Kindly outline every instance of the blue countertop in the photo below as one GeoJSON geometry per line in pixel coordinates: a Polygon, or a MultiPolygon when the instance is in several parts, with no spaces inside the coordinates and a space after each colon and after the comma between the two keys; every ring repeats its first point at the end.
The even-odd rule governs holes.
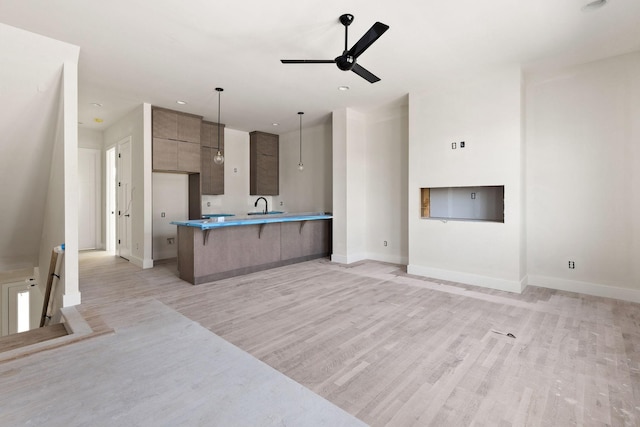
{"type": "Polygon", "coordinates": [[[205,230],[223,227],[261,224],[285,222],[290,222],[314,220],[323,220],[332,219],[332,215],[328,213],[317,212],[311,213],[291,213],[242,216],[225,217],[221,216],[211,219],[176,221],[170,223],[179,226],[185,226],[198,228],[205,230]]]}

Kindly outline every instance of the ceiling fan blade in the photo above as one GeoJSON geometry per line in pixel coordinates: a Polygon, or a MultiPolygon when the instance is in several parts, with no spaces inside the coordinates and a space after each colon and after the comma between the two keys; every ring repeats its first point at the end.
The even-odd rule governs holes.
{"type": "Polygon", "coordinates": [[[379,78],[367,70],[363,67],[356,63],[356,64],[353,65],[352,70],[354,72],[358,75],[371,83],[374,83],[381,80],[379,78]]]}
{"type": "Polygon", "coordinates": [[[385,32],[390,28],[387,25],[379,22],[376,22],[360,39],[348,52],[349,55],[355,58],[359,56],[385,32]]]}
{"type": "Polygon", "coordinates": [[[294,64],[313,63],[335,63],[335,60],[287,60],[283,59],[280,61],[284,64],[294,64]]]}

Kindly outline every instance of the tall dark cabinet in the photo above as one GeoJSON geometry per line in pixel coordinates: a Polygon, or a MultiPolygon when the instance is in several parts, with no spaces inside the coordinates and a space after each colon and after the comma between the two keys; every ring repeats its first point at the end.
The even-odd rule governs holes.
{"type": "Polygon", "coordinates": [[[250,195],[279,195],[279,136],[277,135],[258,131],[250,132],[250,195]]]}
{"type": "Polygon", "coordinates": [[[189,219],[201,219],[201,184],[200,180],[201,174],[201,129],[202,117],[190,114],[157,107],[153,107],[152,112],[152,168],[154,172],[164,172],[188,174],[189,202],[188,211],[189,219]]]}
{"type": "Polygon", "coordinates": [[[224,154],[224,129],[225,125],[206,121],[203,121],[201,125],[201,148],[200,159],[201,163],[200,167],[201,173],[201,190],[203,195],[219,195],[224,194],[224,163],[220,165],[215,164],[213,160],[218,148],[218,126],[220,126],[219,135],[220,133],[220,149],[224,154]]]}

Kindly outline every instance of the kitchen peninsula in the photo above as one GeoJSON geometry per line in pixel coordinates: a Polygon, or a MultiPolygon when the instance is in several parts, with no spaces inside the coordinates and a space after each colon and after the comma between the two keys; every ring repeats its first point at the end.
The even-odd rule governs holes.
{"type": "Polygon", "coordinates": [[[330,255],[331,247],[331,223],[332,215],[324,213],[312,213],[290,214],[285,213],[236,217],[218,217],[199,220],[177,221],[170,222],[178,227],[178,268],[180,278],[195,285],[299,262],[330,255]]]}

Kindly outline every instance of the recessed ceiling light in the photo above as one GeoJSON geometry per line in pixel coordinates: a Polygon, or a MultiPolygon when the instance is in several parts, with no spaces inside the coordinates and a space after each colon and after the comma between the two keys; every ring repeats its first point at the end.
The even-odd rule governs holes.
{"type": "Polygon", "coordinates": [[[187,103],[186,101],[178,100],[175,102],[180,105],[186,105],[187,103]]]}
{"type": "Polygon", "coordinates": [[[347,91],[351,88],[349,86],[343,85],[345,86],[340,86],[339,85],[338,90],[343,91],[347,91]]]}
{"type": "Polygon", "coordinates": [[[104,120],[100,118],[94,118],[94,122],[99,123],[103,123],[104,120]]]}
{"type": "Polygon", "coordinates": [[[275,122],[271,124],[274,126],[278,126],[279,124],[280,123],[275,123],[275,122]]]}
{"type": "Polygon", "coordinates": [[[607,0],[593,0],[583,6],[582,9],[584,11],[597,9],[602,7],[607,4],[607,0]]]}
{"type": "Polygon", "coordinates": [[[91,105],[98,108],[103,107],[103,104],[99,103],[93,103],[89,104],[91,105]]]}

